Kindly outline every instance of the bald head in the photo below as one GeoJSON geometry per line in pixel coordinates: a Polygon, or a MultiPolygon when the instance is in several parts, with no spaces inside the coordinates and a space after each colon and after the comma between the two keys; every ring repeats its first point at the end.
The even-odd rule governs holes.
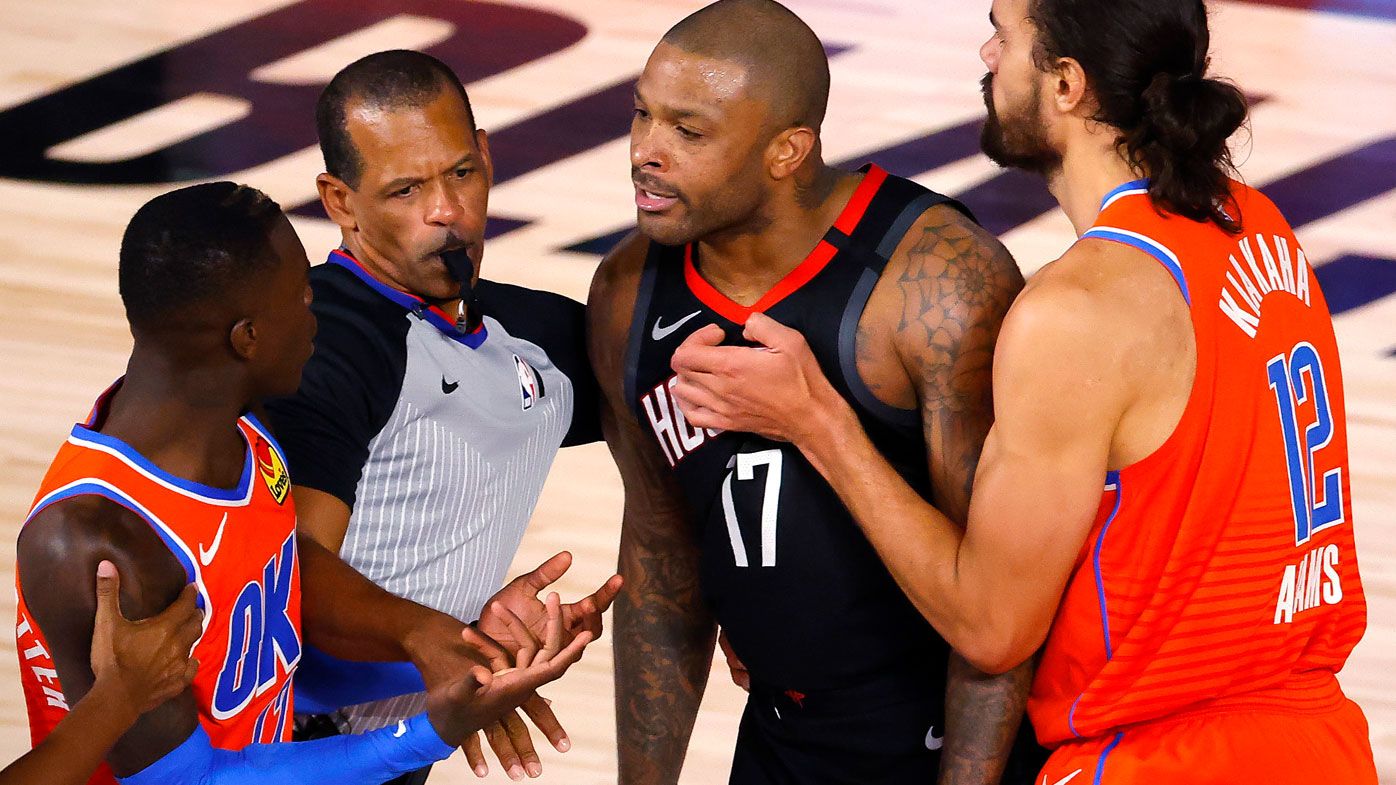
{"type": "Polygon", "coordinates": [[[771,125],[777,128],[806,126],[819,131],[826,111],[830,80],[827,57],[818,36],[797,16],[775,0],[718,0],[680,21],[661,39],[663,43],[703,57],[733,62],[746,70],[746,87],[751,96],[769,105],[771,125]]]}

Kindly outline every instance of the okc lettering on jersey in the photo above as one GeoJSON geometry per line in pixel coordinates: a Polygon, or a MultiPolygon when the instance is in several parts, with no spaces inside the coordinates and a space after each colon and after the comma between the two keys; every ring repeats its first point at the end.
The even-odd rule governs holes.
{"type": "Polygon", "coordinates": [[[672,390],[678,379],[675,374],[640,397],[643,410],[665,457],[671,467],[675,466],[687,456],[700,447],[709,439],[717,436],[722,432],[715,429],[696,429],[689,425],[673,397],[672,390]]]}
{"type": "Polygon", "coordinates": [[[284,542],[278,556],[274,556],[264,567],[262,581],[249,581],[238,595],[229,618],[228,649],[216,683],[211,708],[212,717],[220,720],[235,716],[245,708],[252,698],[265,692],[277,683],[278,665],[283,672],[290,673],[299,660],[301,652],[299,633],[289,616],[292,575],[296,565],[295,535],[291,534],[284,542]]]}
{"type": "Polygon", "coordinates": [[[1277,600],[1273,624],[1290,623],[1296,614],[1325,605],[1335,605],[1343,600],[1343,591],[1337,569],[1340,559],[1340,552],[1337,545],[1330,544],[1310,550],[1298,564],[1286,566],[1277,600]]]}
{"type": "Polygon", "coordinates": [[[1296,247],[1291,250],[1288,239],[1278,236],[1267,237],[1258,234],[1242,238],[1238,244],[1238,252],[1245,263],[1244,267],[1235,254],[1230,255],[1229,260],[1232,270],[1226,273],[1227,284],[1223,286],[1219,306],[1224,314],[1252,339],[1256,337],[1260,321],[1262,300],[1273,292],[1285,292],[1303,301],[1306,306],[1310,306],[1309,264],[1302,248],[1296,247]]]}

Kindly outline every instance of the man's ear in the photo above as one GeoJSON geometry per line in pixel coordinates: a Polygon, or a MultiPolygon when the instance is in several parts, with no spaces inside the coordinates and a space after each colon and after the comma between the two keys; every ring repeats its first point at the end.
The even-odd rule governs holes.
{"type": "Polygon", "coordinates": [[[229,334],[229,342],[232,349],[239,358],[248,361],[255,358],[257,351],[257,335],[251,318],[243,318],[233,324],[229,334]]]}
{"type": "Polygon", "coordinates": [[[343,180],[329,173],[322,173],[316,177],[317,189],[324,209],[331,220],[346,231],[353,231],[358,228],[350,200],[350,194],[354,191],[343,180]]]}
{"type": "Polygon", "coordinates": [[[1078,61],[1072,58],[1059,58],[1052,73],[1051,92],[1054,103],[1058,111],[1064,114],[1071,114],[1086,103],[1088,85],[1084,70],[1078,61]]]}
{"type": "Polygon", "coordinates": [[[475,139],[486,175],[488,183],[493,187],[494,181],[492,159],[489,148],[488,137],[488,133],[483,129],[477,129],[475,132],[475,139]]]}
{"type": "Polygon", "coordinates": [[[791,176],[802,167],[818,147],[819,139],[816,133],[810,127],[801,126],[785,130],[774,139],[768,149],[768,171],[773,179],[781,180],[791,176]]]}

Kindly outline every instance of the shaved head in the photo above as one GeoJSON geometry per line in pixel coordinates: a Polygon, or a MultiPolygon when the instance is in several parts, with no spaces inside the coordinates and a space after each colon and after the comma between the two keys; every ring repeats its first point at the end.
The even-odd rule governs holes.
{"type": "Polygon", "coordinates": [[[746,87],[751,97],[761,100],[770,107],[769,125],[774,129],[806,126],[819,131],[826,111],[830,80],[827,56],[818,37],[798,16],[775,0],[718,0],[678,22],[663,38],[661,42],[695,55],[736,63],[746,70],[746,87]]]}

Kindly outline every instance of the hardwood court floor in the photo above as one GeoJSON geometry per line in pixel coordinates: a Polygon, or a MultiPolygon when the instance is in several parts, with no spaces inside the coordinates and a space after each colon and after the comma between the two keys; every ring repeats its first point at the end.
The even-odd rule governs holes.
{"type": "MultiPolygon", "coordinates": [[[[244,0],[238,2],[0,0],[0,289],[0,542],[11,543],[43,471],[66,431],[121,369],[129,344],[115,288],[116,253],[121,230],[136,207],[180,178],[230,178],[259,186],[290,208],[312,201],[319,164],[310,118],[317,87],[344,63],[378,48],[429,47],[465,73],[480,124],[493,133],[498,176],[491,203],[495,232],[485,261],[488,276],[583,297],[605,239],[634,219],[625,167],[629,84],[662,31],[699,3],[686,0],[513,0],[494,6],[450,0],[402,0],[387,10],[352,0],[244,0]]],[[[1396,784],[1396,359],[1396,242],[1389,234],[1396,221],[1396,11],[1391,0],[1213,2],[1215,69],[1234,78],[1257,99],[1253,130],[1237,156],[1246,179],[1269,190],[1293,219],[1334,303],[1347,387],[1357,534],[1370,609],[1370,629],[1340,678],[1367,713],[1383,779],[1396,784]]],[[[836,52],[825,151],[830,161],[876,161],[966,200],[1006,241],[1027,273],[1057,256],[1073,238],[1033,180],[1000,174],[973,152],[980,102],[978,47],[989,34],[986,0],[789,0],[836,52]]],[[[516,564],[519,571],[566,547],[578,560],[560,588],[573,597],[599,582],[614,567],[621,497],[617,477],[603,445],[566,450],[558,460],[516,564]]],[[[570,754],[545,753],[545,776],[550,782],[605,783],[616,778],[609,637],[549,693],[575,741],[570,754]]],[[[718,664],[694,734],[683,782],[723,783],[743,697],[718,664]]],[[[0,640],[0,761],[19,755],[28,743],[11,636],[0,640]]],[[[295,223],[314,262],[338,241],[336,232],[310,208],[299,211],[295,223]]],[[[437,769],[432,783],[473,781],[459,755],[437,769]]],[[[13,548],[0,547],[0,581],[12,580],[13,548]]],[[[7,591],[0,618],[13,612],[7,591]]]]}

